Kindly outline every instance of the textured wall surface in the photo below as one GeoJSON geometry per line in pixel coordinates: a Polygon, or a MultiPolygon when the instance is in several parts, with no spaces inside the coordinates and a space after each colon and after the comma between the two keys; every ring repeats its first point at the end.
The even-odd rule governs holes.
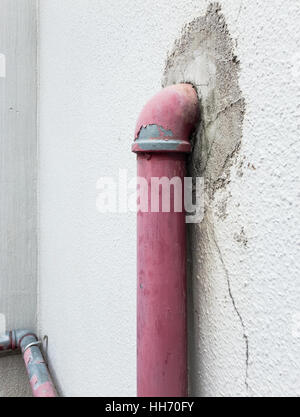
{"type": "Polygon", "coordinates": [[[190,339],[190,387],[192,395],[283,395],[300,394],[299,341],[296,328],[299,315],[300,282],[296,256],[297,242],[297,223],[299,170],[294,156],[299,148],[297,143],[299,80],[295,64],[297,44],[294,33],[283,31],[283,22],[292,13],[295,17],[294,24],[299,23],[299,8],[294,2],[287,2],[284,8],[268,2],[256,9],[246,3],[241,5],[239,20],[243,35],[231,35],[230,17],[225,4],[223,8],[216,4],[210,6],[206,14],[188,24],[170,54],[166,66],[164,84],[187,80],[196,85],[201,103],[202,123],[195,141],[194,152],[190,162],[190,170],[195,175],[204,176],[206,187],[204,220],[200,224],[189,227],[190,339]],[[270,23],[265,16],[273,16],[270,23]]]}
{"type": "MultiPolygon", "coordinates": [[[[191,230],[190,277],[190,392],[195,395],[300,395],[300,301],[299,258],[296,251],[299,238],[299,170],[297,160],[299,149],[299,108],[300,80],[298,56],[300,12],[298,0],[247,1],[225,0],[212,10],[213,16],[205,19],[209,1],[161,1],[40,0],[40,201],[39,328],[41,334],[48,333],[50,362],[62,395],[135,395],[136,304],[135,299],[136,272],[135,263],[135,216],[123,214],[102,215],[96,211],[96,181],[102,175],[117,175],[118,168],[128,168],[128,175],[134,175],[136,162],[130,150],[136,118],[142,106],[161,86],[162,74],[164,83],[201,80],[197,90],[201,99],[217,81],[218,67],[223,58],[227,63],[222,71],[224,89],[234,86],[237,97],[233,101],[231,91],[222,91],[222,83],[217,85],[218,95],[202,102],[204,119],[202,128],[212,152],[208,171],[202,166],[203,175],[212,178],[215,186],[209,195],[204,222],[191,230]],[[208,41],[195,34],[195,45],[189,36],[192,30],[202,31],[202,24],[209,36],[208,41]],[[226,50],[213,47],[220,38],[224,32],[226,50]],[[184,62],[176,61],[185,51],[190,51],[184,62]],[[232,134],[237,144],[230,150],[232,134]]],[[[194,161],[201,163],[203,145],[195,147],[194,161]]]]}
{"type": "MultiPolygon", "coordinates": [[[[37,267],[36,186],[37,149],[36,132],[36,15],[35,0],[0,0],[0,50],[2,66],[0,70],[0,220],[0,314],[4,314],[7,329],[14,328],[36,328],[37,267]],[[5,63],[7,69],[3,71],[5,63]]],[[[14,357],[7,360],[0,358],[0,395],[19,395],[22,382],[27,385],[28,381],[24,376],[24,372],[18,376],[16,371],[19,360],[14,357]],[[11,372],[8,372],[10,367],[8,363],[12,365],[11,372]]]]}

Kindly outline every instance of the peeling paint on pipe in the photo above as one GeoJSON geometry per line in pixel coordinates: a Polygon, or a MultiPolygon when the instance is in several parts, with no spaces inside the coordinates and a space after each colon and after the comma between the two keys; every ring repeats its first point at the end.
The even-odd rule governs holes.
{"type": "Polygon", "coordinates": [[[39,346],[34,344],[38,342],[37,336],[32,332],[25,330],[13,330],[0,337],[0,352],[21,350],[24,360],[33,394],[34,397],[57,397],[57,394],[49,372],[40,349],[39,346]]]}
{"type": "MultiPolygon", "coordinates": [[[[184,210],[176,213],[173,206],[170,212],[137,212],[137,273],[138,277],[137,294],[137,390],[140,397],[159,396],[181,397],[187,395],[187,328],[186,305],[186,231],[184,210]]],[[[137,153],[138,176],[147,179],[149,193],[148,196],[150,208],[151,177],[168,178],[179,177],[183,181],[185,174],[186,156],[191,150],[189,137],[199,117],[198,95],[190,84],[179,84],[164,89],[151,99],[143,109],[138,121],[132,150],[137,153]]]]}

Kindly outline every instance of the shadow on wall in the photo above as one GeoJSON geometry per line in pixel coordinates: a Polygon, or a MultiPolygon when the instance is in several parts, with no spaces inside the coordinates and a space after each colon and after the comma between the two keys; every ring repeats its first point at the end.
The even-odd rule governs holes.
{"type": "Polygon", "coordinates": [[[244,321],[238,309],[232,293],[229,275],[215,233],[216,221],[223,221],[227,216],[226,206],[231,195],[227,188],[230,181],[231,166],[237,162],[242,138],[242,127],[245,109],[245,105],[239,85],[239,61],[234,52],[234,43],[230,35],[219,3],[211,3],[205,16],[197,18],[185,26],[181,38],[175,42],[174,47],[167,60],[163,81],[163,87],[176,83],[189,82],[196,88],[200,101],[202,120],[193,141],[193,152],[189,161],[189,175],[205,177],[205,217],[201,223],[188,226],[188,247],[189,341],[190,394],[197,396],[207,395],[201,383],[208,373],[204,352],[208,349],[215,349],[208,339],[203,325],[210,320],[206,311],[207,305],[214,303],[214,295],[210,288],[217,262],[223,271],[225,290],[230,301],[230,310],[227,314],[233,314],[242,334],[244,347],[243,366],[246,372],[240,383],[242,392],[248,391],[249,344],[244,321]]]}

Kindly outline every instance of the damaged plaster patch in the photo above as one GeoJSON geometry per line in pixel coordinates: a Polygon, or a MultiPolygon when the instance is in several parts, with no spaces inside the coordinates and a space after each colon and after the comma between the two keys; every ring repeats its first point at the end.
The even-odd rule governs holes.
{"type": "Polygon", "coordinates": [[[240,232],[234,234],[234,238],[235,240],[246,248],[247,248],[248,244],[248,239],[245,233],[244,227],[242,227],[240,232]]]}
{"type": "Polygon", "coordinates": [[[174,48],[167,60],[163,80],[163,86],[175,84],[182,82],[189,82],[195,86],[200,100],[202,121],[194,141],[194,151],[190,163],[190,167],[195,175],[205,176],[208,194],[211,199],[217,189],[226,185],[230,180],[230,168],[236,160],[240,147],[242,135],[242,126],[245,108],[244,100],[239,86],[238,77],[240,65],[234,50],[234,46],[223,15],[220,11],[220,4],[212,3],[209,7],[205,16],[196,19],[184,27],[182,37],[175,42],[174,48]]]}
{"type": "MultiPolygon", "coordinates": [[[[163,80],[163,87],[179,83],[191,83],[197,91],[200,103],[201,121],[198,129],[193,138],[193,150],[188,165],[189,175],[205,178],[205,218],[200,224],[188,226],[188,264],[190,305],[195,306],[193,311],[189,312],[190,339],[189,343],[191,375],[190,380],[192,395],[206,395],[202,387],[198,383],[199,377],[211,372],[199,356],[199,350],[206,351],[207,347],[203,335],[201,320],[206,320],[204,308],[200,303],[210,305],[212,301],[206,297],[215,279],[215,266],[218,262],[223,266],[224,289],[228,294],[231,301],[233,311],[242,331],[242,340],[244,344],[245,374],[243,381],[244,389],[248,390],[249,343],[246,326],[233,293],[230,275],[230,268],[226,267],[226,263],[221,249],[222,241],[216,239],[216,221],[227,222],[227,203],[232,196],[228,186],[231,181],[231,169],[236,166],[237,177],[242,178],[242,169],[244,162],[240,155],[245,104],[239,84],[239,61],[234,51],[234,43],[230,35],[224,16],[218,3],[211,3],[208,8],[206,14],[195,19],[184,27],[181,38],[176,41],[173,49],[167,59],[163,80]],[[196,309],[200,330],[195,328],[195,313],[196,309]],[[203,312],[198,312],[199,304],[203,312]]],[[[243,235],[238,237],[244,245],[243,235]]]]}

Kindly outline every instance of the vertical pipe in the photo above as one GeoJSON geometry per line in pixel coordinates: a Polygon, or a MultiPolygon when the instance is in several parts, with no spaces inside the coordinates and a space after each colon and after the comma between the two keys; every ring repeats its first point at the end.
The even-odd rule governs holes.
{"type": "Polygon", "coordinates": [[[164,89],[145,106],[138,122],[133,151],[137,153],[138,177],[145,179],[147,184],[148,211],[138,210],[137,219],[137,273],[138,277],[137,294],[137,384],[138,396],[168,396],[179,397],[187,395],[187,330],[186,307],[186,243],[185,214],[183,204],[184,179],[186,172],[186,153],[192,150],[188,138],[197,120],[198,112],[197,96],[191,85],[182,84],[164,89]],[[153,178],[173,180],[179,184],[176,188],[170,187],[170,211],[164,212],[161,201],[164,191],[163,186],[156,195],[157,187],[153,182],[153,178]],[[174,207],[175,188],[182,202],[180,211],[174,207]],[[153,206],[159,204],[159,212],[153,212],[153,206]]]}
{"type": "MultiPolygon", "coordinates": [[[[139,210],[137,219],[138,241],[138,326],[137,330],[138,340],[138,396],[185,396],[187,392],[186,333],[186,301],[185,242],[185,217],[183,212],[175,213],[172,205],[169,213],[143,213],[139,210]]],[[[151,177],[166,177],[170,179],[174,176],[184,179],[185,173],[185,159],[183,154],[162,154],[156,153],[150,158],[143,154],[138,155],[138,176],[145,178],[149,185],[149,195],[151,191],[151,177]]]]}

